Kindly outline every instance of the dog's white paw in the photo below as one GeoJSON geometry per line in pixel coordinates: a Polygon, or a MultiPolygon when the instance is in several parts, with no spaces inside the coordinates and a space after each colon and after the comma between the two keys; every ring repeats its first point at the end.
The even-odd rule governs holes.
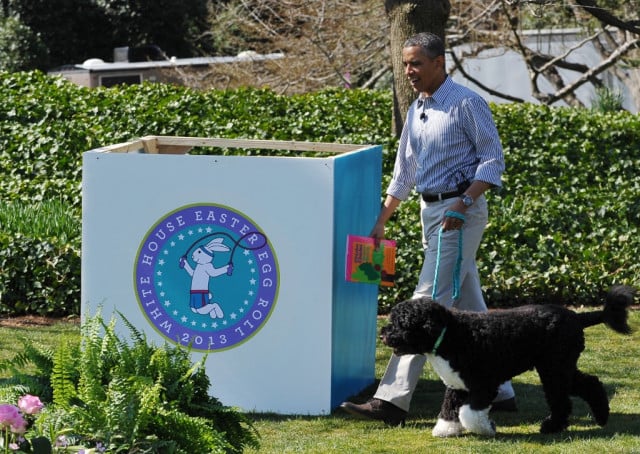
{"type": "Polygon", "coordinates": [[[462,425],[459,421],[447,421],[439,418],[437,422],[432,431],[432,435],[435,437],[445,438],[446,437],[452,437],[461,435],[464,431],[464,427],[462,425]]]}
{"type": "Polygon", "coordinates": [[[469,431],[480,435],[491,436],[495,436],[496,432],[496,427],[494,422],[489,419],[489,414],[490,406],[482,410],[472,410],[469,405],[464,405],[460,407],[459,416],[460,421],[463,427],[469,431]]]}

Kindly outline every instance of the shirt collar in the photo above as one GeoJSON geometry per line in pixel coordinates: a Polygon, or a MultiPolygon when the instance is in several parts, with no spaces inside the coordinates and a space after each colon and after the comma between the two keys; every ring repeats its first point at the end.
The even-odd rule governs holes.
{"type": "Polygon", "coordinates": [[[432,96],[425,96],[421,93],[418,99],[418,107],[421,107],[423,103],[427,103],[428,106],[431,101],[427,101],[430,99],[440,104],[444,102],[444,101],[452,90],[454,83],[450,76],[446,75],[445,79],[432,96]]]}

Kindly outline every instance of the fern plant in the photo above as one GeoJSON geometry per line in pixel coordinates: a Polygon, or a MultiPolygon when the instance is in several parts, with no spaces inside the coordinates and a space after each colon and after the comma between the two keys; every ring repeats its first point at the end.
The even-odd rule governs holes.
{"type": "Polygon", "coordinates": [[[51,373],[50,386],[51,384],[53,402],[67,402],[76,396],[75,384],[77,380],[78,375],[74,366],[75,356],[77,349],[73,349],[62,346],[54,352],[53,359],[53,367],[51,373]]]}
{"type": "MultiPolygon", "coordinates": [[[[10,377],[2,381],[3,385],[0,391],[0,395],[5,395],[1,393],[11,393],[15,398],[19,395],[30,393],[41,397],[42,401],[50,401],[52,398],[52,391],[50,379],[54,366],[54,351],[41,345],[37,344],[25,338],[19,339],[22,344],[22,349],[13,358],[0,361],[0,372],[10,377]]],[[[2,401],[9,401],[13,399],[3,398],[2,401]]]]}
{"type": "MultiPolygon", "coordinates": [[[[49,405],[39,416],[32,431],[51,440],[64,441],[67,449],[72,449],[71,444],[86,447],[101,447],[104,453],[240,453],[247,447],[258,447],[258,434],[249,419],[232,408],[226,407],[208,393],[210,385],[204,366],[205,358],[193,364],[188,350],[180,347],[150,345],[143,334],[120,315],[130,332],[129,340],[124,340],[117,336],[115,318],[107,323],[98,315],[86,318],[83,324],[81,346],[62,342],[54,352],[44,352],[27,344],[23,353],[18,355],[20,365],[37,362],[41,368],[33,376],[41,388],[48,387],[49,405]]],[[[26,385],[20,392],[31,391],[26,385]]]]}

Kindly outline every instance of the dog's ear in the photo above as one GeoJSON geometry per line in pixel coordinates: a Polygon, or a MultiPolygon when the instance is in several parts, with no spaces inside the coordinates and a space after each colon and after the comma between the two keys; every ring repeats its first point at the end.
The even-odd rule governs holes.
{"type": "Polygon", "coordinates": [[[423,353],[414,346],[416,341],[415,336],[420,330],[421,320],[415,308],[415,301],[411,300],[405,300],[394,305],[390,312],[389,323],[381,329],[381,338],[384,344],[394,349],[396,354],[413,353],[423,353]]]}
{"type": "Polygon", "coordinates": [[[427,353],[432,352],[434,347],[444,328],[448,325],[450,314],[447,308],[435,302],[429,298],[425,297],[414,301],[416,306],[414,310],[419,316],[415,318],[420,324],[416,331],[420,333],[414,341],[415,346],[419,344],[419,350],[423,353],[427,353]]]}
{"type": "Polygon", "coordinates": [[[390,328],[384,331],[383,336],[386,336],[386,344],[394,348],[396,352],[411,353],[423,353],[431,351],[447,321],[447,309],[427,298],[417,298],[399,303],[391,310],[390,328]]]}
{"type": "Polygon", "coordinates": [[[447,308],[435,302],[429,298],[422,298],[420,302],[423,314],[421,318],[423,324],[422,329],[427,332],[433,332],[438,336],[441,331],[448,325],[450,314],[447,308]]]}

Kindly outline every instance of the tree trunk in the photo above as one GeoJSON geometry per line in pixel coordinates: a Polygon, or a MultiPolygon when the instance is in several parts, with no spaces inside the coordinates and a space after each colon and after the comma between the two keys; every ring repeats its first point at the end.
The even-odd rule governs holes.
{"type": "Polygon", "coordinates": [[[412,89],[404,74],[401,51],[404,41],[411,36],[420,32],[431,32],[444,38],[446,24],[449,17],[450,5],[449,0],[385,0],[385,9],[390,25],[390,43],[394,82],[393,130],[397,137],[400,134],[407,110],[417,95],[412,89]]]}
{"type": "Polygon", "coordinates": [[[634,68],[624,72],[624,78],[621,79],[626,85],[629,89],[630,95],[635,105],[637,111],[640,112],[640,69],[634,68]]]}

